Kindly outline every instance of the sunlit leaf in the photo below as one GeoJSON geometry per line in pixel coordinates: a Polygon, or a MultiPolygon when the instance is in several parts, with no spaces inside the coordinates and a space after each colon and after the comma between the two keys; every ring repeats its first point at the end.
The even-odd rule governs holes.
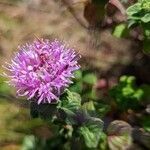
{"type": "Polygon", "coordinates": [[[127,9],[127,15],[129,15],[129,16],[137,13],[141,11],[142,7],[141,9],[141,4],[139,3],[137,3],[131,6],[127,9]]]}
{"type": "Polygon", "coordinates": [[[144,23],[146,23],[150,22],[150,13],[148,13],[144,15],[141,19],[144,23]]]}
{"type": "Polygon", "coordinates": [[[114,30],[113,33],[114,36],[119,38],[122,37],[123,34],[126,28],[126,25],[124,24],[119,24],[121,25],[117,25],[114,30]]]}

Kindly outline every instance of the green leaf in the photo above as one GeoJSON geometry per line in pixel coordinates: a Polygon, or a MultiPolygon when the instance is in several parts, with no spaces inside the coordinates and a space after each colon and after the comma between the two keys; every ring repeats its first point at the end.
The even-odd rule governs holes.
{"type": "Polygon", "coordinates": [[[135,81],[135,77],[133,76],[128,76],[124,75],[120,77],[120,83],[132,84],[132,86],[135,81]]]}
{"type": "Polygon", "coordinates": [[[141,89],[137,89],[135,93],[133,94],[133,98],[138,99],[136,100],[140,100],[144,94],[144,91],[141,89]]]}
{"type": "Polygon", "coordinates": [[[150,12],[150,1],[148,0],[141,0],[140,3],[141,1],[142,8],[144,11],[145,12],[150,12]]]}
{"type": "Polygon", "coordinates": [[[88,148],[96,148],[98,145],[102,132],[103,126],[103,121],[102,123],[101,119],[92,117],[90,117],[88,121],[89,122],[84,123],[86,124],[84,125],[79,128],[79,132],[80,134],[83,138],[85,143],[88,148]]]}
{"type": "Polygon", "coordinates": [[[87,83],[88,84],[92,84],[92,85],[96,83],[97,82],[97,78],[96,75],[95,75],[91,73],[87,74],[83,77],[83,82],[87,83]]]}
{"type": "Polygon", "coordinates": [[[78,81],[76,82],[69,87],[69,90],[73,92],[80,93],[82,92],[83,86],[82,82],[80,81],[78,81]]]}
{"type": "Polygon", "coordinates": [[[137,21],[130,19],[128,22],[128,28],[132,27],[132,26],[137,24],[137,21]]]}
{"type": "Polygon", "coordinates": [[[82,71],[81,70],[77,70],[74,74],[76,80],[81,80],[82,78],[82,71]]]}
{"type": "Polygon", "coordinates": [[[123,34],[126,28],[126,25],[124,24],[120,24],[116,26],[113,32],[113,34],[114,36],[119,38],[122,37],[123,34]]]}
{"type": "Polygon", "coordinates": [[[96,91],[95,88],[90,87],[92,88],[91,89],[85,90],[84,95],[83,93],[83,97],[86,99],[90,99],[95,100],[97,99],[96,91]]]}
{"type": "Polygon", "coordinates": [[[99,116],[100,117],[104,117],[106,114],[107,113],[110,111],[111,107],[108,105],[100,103],[97,103],[95,107],[96,107],[97,112],[99,116]]]}
{"type": "Polygon", "coordinates": [[[144,27],[144,37],[145,35],[144,39],[144,43],[145,41],[150,42],[150,23],[148,24],[147,22],[147,24],[149,27],[145,27],[144,25],[143,29],[144,27]]]}
{"type": "Polygon", "coordinates": [[[65,111],[66,113],[72,115],[70,114],[75,114],[73,113],[81,107],[81,99],[80,95],[74,92],[72,92],[68,90],[67,89],[63,96],[59,104],[58,108],[59,108],[65,111]]]}
{"type": "Polygon", "coordinates": [[[135,14],[141,11],[142,10],[141,5],[140,3],[137,3],[131,6],[127,9],[127,15],[130,16],[135,14]]]}
{"type": "Polygon", "coordinates": [[[83,110],[88,111],[95,111],[95,107],[93,101],[88,101],[90,102],[85,102],[82,106],[83,110]]]}
{"type": "Polygon", "coordinates": [[[99,146],[99,150],[107,150],[108,149],[107,136],[103,131],[100,138],[99,146]]]}
{"type": "Polygon", "coordinates": [[[150,22],[150,13],[148,13],[144,15],[141,19],[144,23],[146,23],[150,22]]]}

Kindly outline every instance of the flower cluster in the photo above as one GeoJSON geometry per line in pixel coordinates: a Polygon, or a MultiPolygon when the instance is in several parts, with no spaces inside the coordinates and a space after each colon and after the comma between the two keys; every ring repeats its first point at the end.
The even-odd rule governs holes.
{"type": "Polygon", "coordinates": [[[75,77],[74,76],[73,73],[80,68],[77,61],[79,60],[80,56],[79,54],[76,54],[76,52],[58,40],[50,41],[46,39],[45,40],[41,39],[41,40],[37,39],[33,43],[24,45],[24,46],[19,47],[19,51],[12,60],[11,64],[8,64],[7,68],[10,72],[10,84],[16,87],[18,96],[27,96],[28,99],[32,99],[36,100],[38,104],[43,103],[48,103],[57,102],[64,89],[69,86],[70,83],[72,83],[71,78],[75,77]]]}

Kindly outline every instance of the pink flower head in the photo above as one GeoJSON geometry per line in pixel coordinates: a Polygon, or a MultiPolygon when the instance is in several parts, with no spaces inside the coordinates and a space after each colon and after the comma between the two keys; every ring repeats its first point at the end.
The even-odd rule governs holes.
{"type": "Polygon", "coordinates": [[[75,53],[74,49],[72,49],[67,46],[58,40],[50,41],[46,39],[45,40],[41,39],[42,40],[35,40],[33,43],[24,45],[24,46],[19,47],[19,51],[12,60],[12,63],[10,64],[6,67],[10,72],[10,84],[16,87],[18,96],[27,96],[29,100],[33,98],[36,99],[38,104],[43,103],[48,103],[57,102],[64,89],[69,86],[70,83],[72,83],[71,78],[75,77],[74,76],[73,74],[76,69],[77,71],[80,67],[77,62],[80,57],[79,55],[75,53]]]}

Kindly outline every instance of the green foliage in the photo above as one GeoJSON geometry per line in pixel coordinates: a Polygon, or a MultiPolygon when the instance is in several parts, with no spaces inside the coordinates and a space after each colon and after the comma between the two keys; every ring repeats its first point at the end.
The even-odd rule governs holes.
{"type": "Polygon", "coordinates": [[[150,52],[150,45],[147,43],[150,43],[150,1],[148,0],[139,0],[138,2],[131,6],[127,9],[128,20],[129,22],[128,27],[134,26],[138,26],[142,27],[144,35],[143,48],[144,52],[150,52]]]}
{"type": "Polygon", "coordinates": [[[99,143],[99,150],[107,150],[108,149],[107,136],[104,132],[102,132],[99,143]]]}
{"type": "Polygon", "coordinates": [[[128,34],[128,32],[126,24],[122,23],[122,24],[117,25],[113,31],[113,33],[112,33],[115,37],[119,38],[123,37],[128,34]]]}
{"type": "Polygon", "coordinates": [[[102,103],[97,103],[95,104],[96,112],[99,116],[99,117],[103,118],[111,109],[110,105],[106,104],[105,104],[101,102],[102,103]]]}
{"type": "MultiPolygon", "coordinates": [[[[67,89],[60,98],[60,101],[56,104],[44,104],[36,105],[35,103],[31,103],[31,108],[30,106],[31,111],[31,115],[42,118],[42,119],[46,120],[50,123],[55,123],[56,127],[57,125],[59,129],[59,135],[56,135],[57,138],[61,138],[58,145],[60,146],[62,144],[63,140],[64,139],[68,141],[68,145],[72,141],[71,139],[79,137],[85,144],[84,148],[85,147],[91,148],[95,148],[98,146],[100,138],[102,133],[103,127],[103,122],[100,118],[95,115],[96,113],[95,105],[92,101],[81,104],[81,99],[80,95],[74,92],[72,92],[67,89]],[[93,112],[93,113],[90,112],[94,111],[93,112]]],[[[29,146],[31,145],[33,144],[29,144],[29,146]]],[[[57,147],[56,145],[55,148],[57,147]]]]}
{"type": "Polygon", "coordinates": [[[95,75],[91,73],[87,73],[89,74],[85,74],[85,76],[83,78],[83,82],[88,83],[86,84],[91,84],[92,85],[96,83],[97,79],[95,75]]]}
{"type": "Polygon", "coordinates": [[[142,97],[144,93],[142,89],[143,88],[140,88],[136,87],[135,82],[135,77],[133,76],[122,76],[120,79],[119,84],[114,87],[110,90],[110,94],[114,99],[116,103],[117,103],[120,110],[124,110],[128,108],[135,108],[139,106],[139,103],[142,99],[142,97]]]}
{"type": "Polygon", "coordinates": [[[58,108],[62,109],[63,111],[64,109],[64,112],[70,115],[74,114],[74,112],[78,110],[79,108],[80,110],[81,104],[81,99],[80,95],[74,92],[70,92],[69,90],[66,90],[66,92],[63,96],[59,104],[58,108]]]}
{"type": "Polygon", "coordinates": [[[81,70],[78,70],[74,73],[75,77],[76,80],[81,80],[82,78],[82,71],[81,70]]]}
{"type": "Polygon", "coordinates": [[[88,71],[83,71],[79,70],[75,72],[75,77],[74,82],[69,88],[69,90],[80,94],[82,98],[83,96],[85,100],[86,99],[95,99],[93,100],[97,99],[96,94],[96,90],[95,92],[94,85],[96,84],[97,80],[97,78],[95,74],[87,72],[88,71]]]}
{"type": "MultiPolygon", "coordinates": [[[[132,141],[131,132],[131,126],[127,122],[116,120],[110,123],[108,127],[105,127],[106,132],[104,132],[104,124],[101,118],[107,118],[108,112],[111,112],[110,99],[108,103],[106,102],[89,100],[84,102],[85,95],[81,93],[80,95],[67,89],[61,96],[59,102],[55,104],[44,104],[37,105],[34,103],[31,105],[36,117],[40,117],[48,122],[50,126],[56,125],[53,129],[53,136],[46,140],[33,136],[29,136],[29,141],[25,138],[23,145],[24,150],[37,149],[59,149],[70,150],[74,146],[78,149],[97,149],[106,150],[108,149],[113,150],[118,149],[127,148],[131,145],[132,141]]],[[[143,97],[147,100],[150,87],[145,85],[138,88],[135,83],[135,77],[131,76],[122,76],[120,79],[118,84],[110,90],[110,95],[115,101],[119,110],[124,111],[130,108],[138,108],[143,97]]],[[[75,75],[76,81],[75,86],[77,85],[76,83],[81,82],[85,86],[94,85],[97,80],[94,75],[87,73],[87,75],[79,70],[75,75]]],[[[149,122],[147,118],[140,121],[143,128],[147,131],[149,131],[149,122]]]]}
{"type": "Polygon", "coordinates": [[[150,1],[148,0],[139,0],[138,2],[131,6],[127,9],[127,13],[129,22],[132,21],[134,21],[133,24],[130,24],[131,27],[131,25],[141,23],[146,23],[150,22],[150,1]]]}
{"type": "Polygon", "coordinates": [[[90,102],[86,102],[82,105],[82,109],[86,112],[89,112],[91,114],[95,113],[95,106],[93,101],[88,101],[90,102]]]}
{"type": "Polygon", "coordinates": [[[100,119],[96,118],[92,118],[92,116],[86,123],[85,125],[84,125],[79,128],[79,133],[83,136],[85,143],[88,148],[95,148],[97,147],[102,133],[103,123],[100,119]]]}
{"type": "Polygon", "coordinates": [[[92,101],[91,102],[87,102],[82,105],[81,104],[81,99],[79,95],[77,93],[71,92],[68,90],[66,90],[66,92],[60,102],[58,108],[62,110],[66,113],[66,123],[68,123],[74,127],[74,125],[76,129],[77,130],[73,131],[79,134],[79,136],[83,137],[84,141],[86,146],[90,148],[94,148],[98,146],[99,141],[103,126],[103,123],[100,118],[92,117],[89,115],[91,111],[95,111],[94,105],[92,101]]]}

